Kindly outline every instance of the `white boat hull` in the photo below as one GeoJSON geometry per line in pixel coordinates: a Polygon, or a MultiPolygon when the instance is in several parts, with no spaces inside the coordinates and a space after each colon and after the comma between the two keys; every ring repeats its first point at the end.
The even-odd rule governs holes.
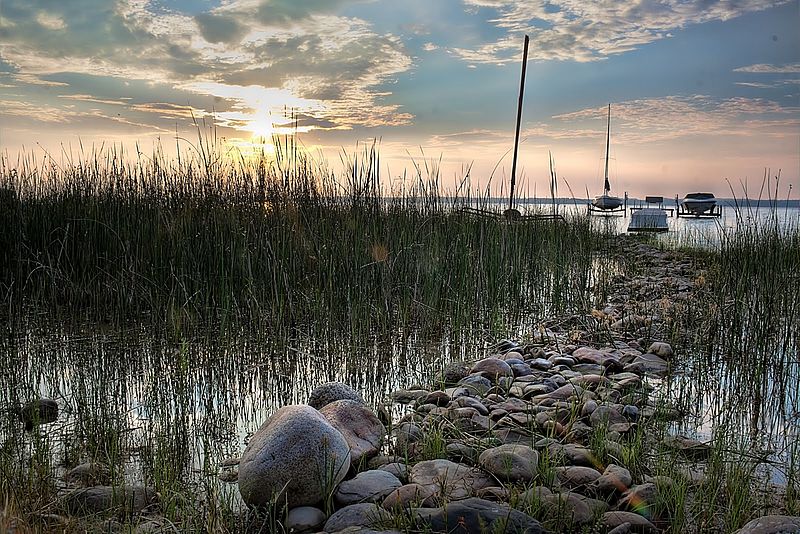
{"type": "Polygon", "coordinates": [[[712,199],[708,200],[684,199],[681,203],[684,209],[692,213],[698,214],[702,214],[712,210],[716,205],[716,200],[712,199]]]}
{"type": "Polygon", "coordinates": [[[592,205],[596,208],[602,210],[610,210],[617,209],[621,206],[623,202],[621,198],[608,195],[599,195],[593,200],[592,205]]]}

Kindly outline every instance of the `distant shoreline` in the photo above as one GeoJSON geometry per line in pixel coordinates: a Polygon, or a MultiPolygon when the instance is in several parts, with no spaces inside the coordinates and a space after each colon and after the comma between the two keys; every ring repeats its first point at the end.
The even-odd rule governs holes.
{"type": "MultiPolygon", "coordinates": [[[[777,200],[763,199],[753,199],[741,198],[735,199],[731,198],[717,197],[716,200],[726,206],[732,207],[735,206],[757,208],[755,207],[800,208],[800,199],[782,199],[777,200]]],[[[553,200],[549,198],[519,198],[515,199],[515,203],[522,204],[547,205],[551,204],[553,200]]],[[[565,204],[584,205],[589,201],[585,198],[558,197],[554,200],[559,204],[565,204]]],[[[488,202],[508,202],[508,198],[498,197],[489,197],[488,202]]],[[[636,197],[628,197],[628,203],[644,203],[644,200],[636,197]]],[[[664,205],[673,205],[675,200],[674,197],[664,197],[664,205]]]]}

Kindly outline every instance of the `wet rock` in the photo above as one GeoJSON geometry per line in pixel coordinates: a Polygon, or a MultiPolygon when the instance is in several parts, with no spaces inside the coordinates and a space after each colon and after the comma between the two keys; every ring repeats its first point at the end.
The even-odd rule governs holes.
{"type": "Polygon", "coordinates": [[[443,497],[450,500],[463,499],[475,494],[477,490],[494,485],[492,479],[480,470],[446,460],[439,459],[420,462],[412,467],[409,478],[411,482],[433,490],[434,494],[438,497],[443,497]]]}
{"type": "Polygon", "coordinates": [[[536,476],[538,469],[538,453],[529,446],[520,444],[506,444],[483,451],[479,457],[479,463],[482,468],[499,479],[512,482],[521,481],[525,482],[533,480],[536,476]]]}
{"type": "Polygon", "coordinates": [[[443,391],[433,391],[418,401],[420,405],[425,404],[433,404],[440,407],[449,405],[451,399],[449,395],[443,391]]]}
{"type": "Polygon", "coordinates": [[[649,521],[644,517],[636,513],[620,511],[613,511],[604,513],[600,522],[608,529],[614,529],[626,523],[630,524],[630,532],[646,534],[658,534],[659,530],[649,521]]]}
{"type": "Polygon", "coordinates": [[[652,516],[653,507],[657,500],[658,490],[656,484],[652,483],[646,483],[634,486],[624,493],[619,503],[618,508],[622,510],[629,510],[649,517],[652,516]]]}
{"type": "Polygon", "coordinates": [[[447,443],[445,450],[448,459],[458,463],[465,463],[471,465],[477,464],[478,457],[478,453],[476,449],[460,442],[447,443]]]}
{"type": "Polygon", "coordinates": [[[670,344],[662,342],[653,342],[650,346],[647,352],[656,355],[664,360],[670,361],[674,355],[673,350],[670,344]]]}
{"type": "Polygon", "coordinates": [[[445,367],[440,376],[439,380],[443,385],[448,386],[455,385],[469,374],[469,366],[463,362],[452,362],[445,367]]]}
{"type": "Polygon", "coordinates": [[[455,404],[460,407],[467,407],[475,409],[480,415],[489,415],[489,411],[486,406],[477,399],[470,397],[461,397],[455,400],[455,404]]]}
{"type": "Polygon", "coordinates": [[[694,459],[707,459],[710,454],[711,448],[707,443],[704,443],[694,439],[683,436],[669,436],[664,439],[662,443],[669,448],[678,451],[688,457],[694,459]]]}
{"type": "Polygon", "coordinates": [[[94,486],[73,490],[64,496],[62,502],[64,509],[72,515],[90,515],[112,511],[120,511],[126,515],[140,512],[149,506],[158,502],[158,496],[154,489],[138,486],[117,487],[109,486],[94,486]]]}
{"type": "Polygon", "coordinates": [[[382,504],[382,507],[388,510],[404,509],[412,507],[430,507],[435,506],[435,489],[429,486],[423,486],[419,484],[411,483],[397,488],[387,495],[382,504]]]}
{"type": "Polygon", "coordinates": [[[737,534],[795,534],[800,532],[800,517],[796,516],[774,515],[767,515],[752,520],[734,533],[737,534]]]}
{"type": "Polygon", "coordinates": [[[109,467],[99,462],[88,462],[79,465],[68,471],[64,477],[65,481],[71,484],[78,484],[84,486],[91,486],[104,485],[109,483],[111,479],[111,473],[109,467]]]}
{"type": "Polygon", "coordinates": [[[390,513],[374,504],[370,503],[362,503],[350,505],[340,509],[329,517],[324,526],[324,531],[333,533],[341,531],[349,527],[378,527],[391,521],[392,517],[390,513]]]}
{"type": "Polygon", "coordinates": [[[316,531],[325,523],[326,516],[324,512],[317,508],[309,506],[302,506],[291,509],[288,513],[286,521],[286,527],[289,532],[293,532],[302,533],[316,531]]]}
{"type": "Polygon", "coordinates": [[[464,388],[473,395],[483,396],[492,388],[492,384],[490,380],[480,375],[470,375],[458,382],[459,386],[464,388]]]}
{"type": "Polygon", "coordinates": [[[359,473],[355,478],[341,482],[339,485],[334,497],[338,505],[342,506],[364,502],[377,502],[382,501],[390,493],[403,485],[397,477],[387,471],[379,470],[371,470],[359,473]]]}
{"type": "Polygon", "coordinates": [[[417,527],[424,531],[466,534],[482,534],[488,532],[513,532],[523,534],[537,534],[546,532],[538,521],[527,515],[504,504],[496,503],[474,497],[460,501],[452,502],[440,508],[427,509],[423,508],[415,510],[417,527]]]}
{"type": "Polygon", "coordinates": [[[251,506],[264,506],[280,494],[280,499],[286,499],[289,508],[317,503],[345,477],[350,467],[350,450],[347,440],[320,412],[309,406],[296,405],[283,407],[265,421],[247,445],[241,459],[238,481],[240,492],[245,503],[251,506]]]}
{"type": "Polygon", "coordinates": [[[314,408],[319,409],[333,402],[340,400],[349,400],[357,402],[361,404],[366,404],[364,400],[360,394],[348,385],[338,382],[327,382],[313,389],[309,398],[308,405],[314,408]]]}
{"type": "Polygon", "coordinates": [[[631,364],[625,367],[626,370],[632,369],[646,374],[650,374],[658,376],[663,376],[668,372],[669,364],[665,360],[654,354],[645,354],[636,357],[631,364]]]}
{"type": "Polygon", "coordinates": [[[610,425],[618,423],[628,423],[627,419],[613,407],[605,405],[600,405],[590,414],[590,422],[592,427],[596,427],[606,425],[610,425]]]}
{"type": "Polygon", "coordinates": [[[420,389],[416,389],[414,390],[397,390],[393,392],[391,396],[393,401],[402,404],[410,404],[415,402],[422,398],[426,397],[430,393],[428,390],[420,389]]]}
{"type": "Polygon", "coordinates": [[[372,411],[366,405],[350,400],[339,400],[323,406],[319,411],[331,425],[343,435],[350,449],[350,461],[353,466],[358,466],[377,454],[380,450],[386,433],[384,426],[372,411]]]}
{"type": "Polygon", "coordinates": [[[32,431],[35,426],[52,423],[58,419],[59,410],[56,401],[48,398],[41,398],[26,403],[19,411],[19,418],[23,423],[26,431],[32,431]]]}
{"type": "Polygon", "coordinates": [[[561,487],[572,490],[579,490],[588,486],[597,480],[602,474],[595,469],[590,467],[578,466],[567,466],[565,467],[555,467],[554,471],[559,484],[561,487]]]}
{"type": "Polygon", "coordinates": [[[487,377],[489,380],[496,381],[501,377],[513,377],[514,376],[512,368],[505,361],[495,358],[485,358],[475,363],[470,372],[473,373],[480,373],[487,377]]]}
{"type": "Polygon", "coordinates": [[[568,444],[552,443],[546,446],[551,459],[556,462],[560,462],[565,464],[592,467],[596,464],[596,460],[591,450],[581,445],[575,444],[568,444]]]}
{"type": "Polygon", "coordinates": [[[589,524],[593,519],[593,513],[589,506],[574,494],[570,493],[561,493],[543,496],[540,501],[544,509],[548,516],[556,520],[557,524],[572,524],[580,526],[589,524]]]}
{"type": "Polygon", "coordinates": [[[390,473],[402,482],[407,480],[408,472],[408,467],[406,464],[399,462],[392,462],[378,467],[376,468],[390,473]]]}
{"type": "Polygon", "coordinates": [[[608,495],[616,493],[623,493],[628,490],[632,483],[632,477],[630,471],[624,467],[614,464],[609,464],[599,478],[594,483],[594,487],[597,493],[604,495],[608,495]]]}

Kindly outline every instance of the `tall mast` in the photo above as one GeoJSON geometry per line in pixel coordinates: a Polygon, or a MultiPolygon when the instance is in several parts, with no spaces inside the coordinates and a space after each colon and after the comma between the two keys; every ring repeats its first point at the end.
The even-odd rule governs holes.
{"type": "Polygon", "coordinates": [[[608,105],[607,134],[607,138],[606,153],[605,161],[604,188],[604,194],[606,194],[611,190],[610,186],[608,176],[609,151],[610,147],[610,102],[608,105]]]}
{"type": "Polygon", "coordinates": [[[529,42],[529,36],[525,34],[521,78],[519,94],[514,149],[512,164],[511,181],[509,204],[509,209],[514,208],[514,195],[516,172],[517,158],[522,111],[525,79],[529,42]]]}

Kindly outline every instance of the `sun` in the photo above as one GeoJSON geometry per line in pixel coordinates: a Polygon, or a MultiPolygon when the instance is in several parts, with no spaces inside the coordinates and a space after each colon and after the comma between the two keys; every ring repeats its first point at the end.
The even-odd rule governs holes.
{"type": "Polygon", "coordinates": [[[247,124],[246,129],[252,133],[252,140],[267,144],[272,142],[272,137],[275,133],[275,129],[273,124],[269,117],[263,116],[254,116],[247,124]]]}

